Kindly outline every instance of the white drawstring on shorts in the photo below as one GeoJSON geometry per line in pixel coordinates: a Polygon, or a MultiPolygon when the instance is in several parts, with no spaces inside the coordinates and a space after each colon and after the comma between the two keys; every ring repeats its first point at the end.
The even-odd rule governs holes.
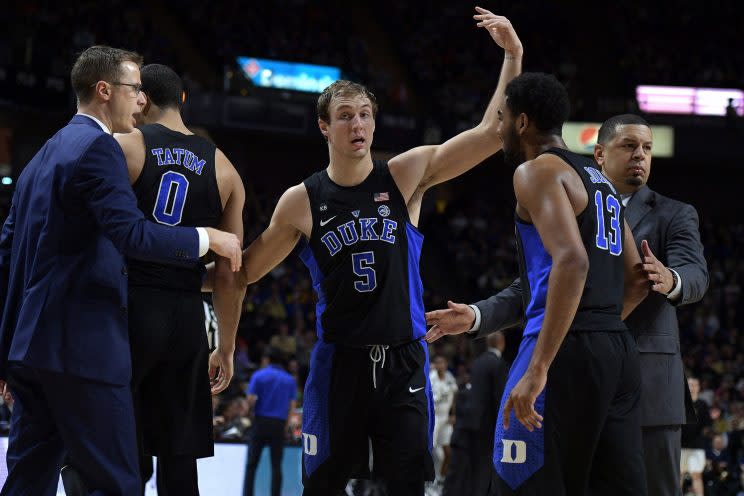
{"type": "Polygon", "coordinates": [[[376,390],[376,367],[377,363],[381,362],[381,369],[384,368],[386,354],[386,350],[390,347],[387,345],[372,345],[370,351],[369,356],[373,363],[373,385],[376,390]]]}

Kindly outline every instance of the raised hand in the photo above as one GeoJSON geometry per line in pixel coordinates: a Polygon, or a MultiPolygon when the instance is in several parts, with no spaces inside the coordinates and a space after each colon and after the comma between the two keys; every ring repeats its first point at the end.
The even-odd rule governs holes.
{"type": "Polygon", "coordinates": [[[426,313],[426,320],[427,324],[432,326],[425,336],[426,342],[433,342],[445,335],[454,335],[463,333],[472,328],[475,318],[475,313],[469,305],[448,301],[448,309],[431,311],[426,313]]]}
{"type": "Polygon", "coordinates": [[[489,11],[480,7],[474,7],[477,13],[472,17],[479,22],[475,25],[486,29],[497,44],[505,50],[509,54],[513,56],[521,56],[523,52],[522,44],[509,20],[505,17],[496,15],[489,11]]]}

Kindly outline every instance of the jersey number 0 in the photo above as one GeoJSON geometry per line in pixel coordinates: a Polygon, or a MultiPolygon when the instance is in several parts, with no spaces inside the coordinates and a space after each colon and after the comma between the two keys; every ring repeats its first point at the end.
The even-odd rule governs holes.
{"type": "Polygon", "coordinates": [[[188,191],[189,183],[186,177],[178,172],[168,171],[162,175],[158,192],[153,212],[153,216],[159,223],[172,226],[180,224],[188,191]]]}

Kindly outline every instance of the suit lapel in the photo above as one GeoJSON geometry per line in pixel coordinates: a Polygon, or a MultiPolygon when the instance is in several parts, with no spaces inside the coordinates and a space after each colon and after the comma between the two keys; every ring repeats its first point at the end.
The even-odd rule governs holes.
{"type": "Polygon", "coordinates": [[[655,193],[647,186],[642,186],[631,198],[626,208],[625,217],[631,229],[634,230],[640,221],[655,205],[655,193]]]}

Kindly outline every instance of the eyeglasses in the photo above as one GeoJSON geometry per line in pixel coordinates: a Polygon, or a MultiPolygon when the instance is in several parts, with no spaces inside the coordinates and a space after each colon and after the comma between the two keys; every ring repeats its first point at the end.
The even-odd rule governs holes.
{"type": "MultiPolygon", "coordinates": [[[[131,87],[134,91],[136,96],[140,96],[139,95],[142,90],[142,84],[131,83],[117,82],[109,82],[109,84],[121,86],[126,86],[131,87]]],[[[93,83],[90,87],[94,87],[97,83],[93,83]]]]}
{"type": "Polygon", "coordinates": [[[142,84],[129,83],[117,82],[111,82],[111,84],[115,85],[126,86],[131,87],[134,91],[136,96],[140,96],[139,95],[142,90],[142,84]]]}

